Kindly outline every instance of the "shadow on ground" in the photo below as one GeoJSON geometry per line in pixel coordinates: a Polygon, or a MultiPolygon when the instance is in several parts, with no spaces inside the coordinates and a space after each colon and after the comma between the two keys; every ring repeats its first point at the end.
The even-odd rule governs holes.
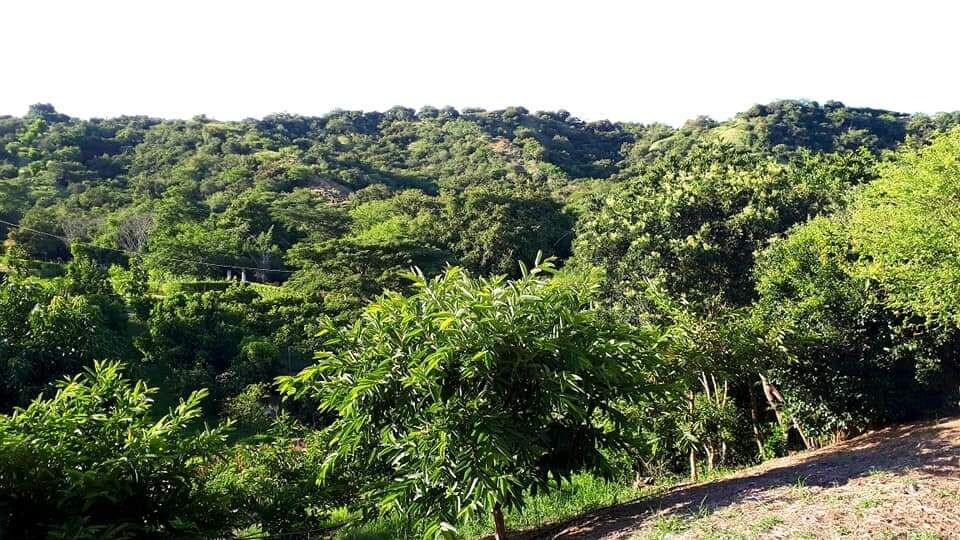
{"type": "Polygon", "coordinates": [[[841,486],[855,478],[880,472],[896,475],[908,472],[918,472],[926,476],[958,478],[960,474],[960,418],[893,427],[869,433],[836,445],[771,461],[728,478],[701,484],[680,486],[663,494],[631,503],[602,509],[549,528],[521,535],[525,539],[601,538],[621,535],[637,528],[651,515],[664,511],[673,515],[713,512],[738,503],[763,499],[765,492],[781,487],[794,485],[828,487],[841,486]]]}

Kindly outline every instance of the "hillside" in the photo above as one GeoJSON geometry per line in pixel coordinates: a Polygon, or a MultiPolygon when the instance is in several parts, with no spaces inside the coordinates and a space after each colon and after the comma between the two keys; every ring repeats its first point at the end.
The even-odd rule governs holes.
{"type": "Polygon", "coordinates": [[[960,418],[933,422],[902,425],[872,432],[835,445],[768,461],[717,481],[681,486],[659,496],[607,509],[579,519],[540,537],[580,539],[657,538],[912,538],[916,539],[953,538],[960,526],[960,418]]]}
{"type": "Polygon", "coordinates": [[[947,510],[957,490],[929,472],[954,428],[926,427],[857,439],[827,451],[801,453],[884,426],[959,414],[960,371],[960,132],[957,115],[924,116],[798,100],[756,106],[723,122],[701,117],[679,127],[582,121],[565,112],[393,108],[385,112],[336,111],[318,118],[284,114],[240,121],[71,118],[44,104],[0,124],[0,537],[174,537],[245,538],[302,537],[334,528],[347,539],[468,538],[554,523],[639,495],[632,481],[717,478],[726,471],[767,464],[713,484],[695,485],[571,524],[565,535],[777,535],[944,530],[955,514],[897,515],[908,500],[947,510]],[[918,442],[934,452],[912,457],[918,442]]]}

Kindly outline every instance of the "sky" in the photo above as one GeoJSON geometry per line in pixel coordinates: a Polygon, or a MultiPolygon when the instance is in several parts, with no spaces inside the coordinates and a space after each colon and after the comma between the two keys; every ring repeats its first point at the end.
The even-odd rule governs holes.
{"type": "Polygon", "coordinates": [[[582,119],[678,123],[701,114],[723,120],[754,104],[789,98],[841,101],[849,105],[928,113],[960,109],[957,24],[960,4],[947,0],[873,1],[841,0],[767,1],[461,0],[432,1],[188,0],[1,0],[0,5],[0,114],[23,115],[31,103],[50,102],[61,112],[83,118],[135,114],[186,119],[201,114],[226,121],[281,112],[318,115],[337,109],[383,110],[395,105],[500,108],[519,104],[533,111],[565,109],[582,119]]]}

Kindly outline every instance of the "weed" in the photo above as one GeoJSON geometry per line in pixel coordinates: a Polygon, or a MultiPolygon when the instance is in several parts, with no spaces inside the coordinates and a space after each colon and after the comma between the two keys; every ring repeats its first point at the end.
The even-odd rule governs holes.
{"type": "MultiPolygon", "coordinates": [[[[592,510],[636,499],[641,495],[641,491],[620,483],[606,481],[588,474],[573,475],[572,480],[558,489],[526,497],[524,508],[506,513],[505,518],[508,528],[520,529],[524,528],[539,527],[573,517],[592,510]]],[[[489,516],[483,515],[463,524],[459,529],[463,538],[480,537],[493,531],[493,525],[489,516]]]]}
{"type": "Polygon", "coordinates": [[[940,536],[932,532],[926,531],[915,531],[908,534],[907,537],[908,540],[941,540],[940,536]]]}
{"type": "Polygon", "coordinates": [[[659,517],[654,524],[653,530],[648,538],[651,540],[660,540],[667,537],[668,535],[678,533],[683,531],[690,526],[681,516],[672,515],[659,517]]]}
{"type": "Polygon", "coordinates": [[[873,478],[889,478],[893,476],[893,473],[883,469],[875,467],[871,467],[867,472],[865,476],[873,478]]]}
{"type": "Polygon", "coordinates": [[[700,528],[698,537],[701,537],[705,540],[748,540],[748,536],[741,533],[724,529],[715,524],[709,524],[700,528]]]}
{"type": "Polygon", "coordinates": [[[939,497],[952,499],[956,501],[960,501],[960,492],[945,489],[936,490],[939,497]]]}
{"type": "Polygon", "coordinates": [[[778,525],[783,523],[785,521],[777,515],[771,515],[760,519],[751,527],[756,532],[763,532],[771,530],[778,525]]]}

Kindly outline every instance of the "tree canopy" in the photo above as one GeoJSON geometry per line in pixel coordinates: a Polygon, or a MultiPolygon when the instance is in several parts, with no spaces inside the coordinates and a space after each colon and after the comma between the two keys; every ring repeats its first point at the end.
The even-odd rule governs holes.
{"type": "Polygon", "coordinates": [[[361,496],[379,511],[400,511],[430,522],[426,535],[442,534],[479,511],[492,511],[521,506],[526,492],[540,490],[582,468],[610,472],[603,450],[625,447],[624,406],[650,399],[659,389],[655,351],[657,335],[613,323],[591,305],[599,281],[584,275],[555,275],[549,260],[523,272],[517,280],[473,278],[457,267],[429,280],[420,275],[413,276],[416,293],[408,297],[391,292],[365,309],[359,320],[350,328],[328,324],[323,328],[324,346],[317,364],[280,383],[288,395],[314,395],[322,408],[338,415],[327,429],[335,443],[320,475],[353,458],[373,473],[361,496]]]}
{"type": "Polygon", "coordinates": [[[819,446],[883,425],[955,412],[960,399],[960,221],[956,201],[960,184],[960,114],[915,115],[799,99],[757,105],[724,121],[699,116],[680,126],[581,120],[567,112],[397,107],[381,112],[337,110],[322,116],[279,114],[239,121],[166,120],[136,116],[81,120],[39,103],[21,116],[0,119],[0,537],[300,537],[331,526],[382,528],[395,537],[462,537],[494,528],[498,537],[535,497],[586,478],[621,484],[734,467],[819,446]]]}

